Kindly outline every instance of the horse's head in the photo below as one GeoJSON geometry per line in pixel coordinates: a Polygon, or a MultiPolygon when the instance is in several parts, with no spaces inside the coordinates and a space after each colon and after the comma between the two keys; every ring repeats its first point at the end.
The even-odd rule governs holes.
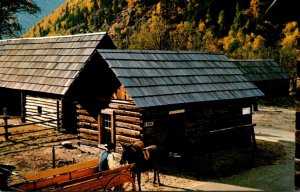
{"type": "Polygon", "coordinates": [[[136,152],[141,152],[141,148],[145,147],[144,146],[143,142],[139,141],[134,143],[133,143],[128,146],[122,146],[123,150],[122,155],[120,162],[120,164],[125,164],[126,162],[131,163],[135,163],[137,160],[137,156],[138,158],[139,153],[136,152]]]}
{"type": "Polygon", "coordinates": [[[125,164],[126,162],[131,163],[131,159],[132,159],[131,157],[133,152],[132,149],[132,144],[128,146],[122,146],[123,150],[122,149],[122,154],[120,162],[120,164],[125,164]]]}

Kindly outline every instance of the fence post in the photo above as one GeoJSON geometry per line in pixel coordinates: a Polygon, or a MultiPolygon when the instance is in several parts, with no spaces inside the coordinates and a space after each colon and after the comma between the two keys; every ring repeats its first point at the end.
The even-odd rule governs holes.
{"type": "Polygon", "coordinates": [[[57,111],[57,130],[60,130],[60,125],[61,127],[60,122],[60,107],[59,100],[57,100],[57,105],[56,103],[57,111]]]}
{"type": "Polygon", "coordinates": [[[55,145],[53,145],[52,148],[52,168],[55,168],[56,161],[55,152],[55,145]]]}
{"type": "Polygon", "coordinates": [[[21,122],[24,123],[25,123],[26,119],[25,121],[25,113],[26,115],[25,107],[26,103],[25,105],[26,99],[26,97],[24,93],[22,91],[21,94],[21,122]]]}
{"type": "Polygon", "coordinates": [[[3,108],[3,118],[4,122],[5,136],[5,137],[6,142],[9,138],[7,137],[9,136],[8,129],[8,119],[10,118],[7,114],[7,108],[3,108]]]}

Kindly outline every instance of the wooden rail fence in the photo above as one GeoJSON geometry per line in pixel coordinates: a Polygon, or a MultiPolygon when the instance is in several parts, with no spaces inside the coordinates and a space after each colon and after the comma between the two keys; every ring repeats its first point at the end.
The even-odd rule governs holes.
{"type": "Polygon", "coordinates": [[[3,125],[0,125],[0,128],[4,128],[4,133],[0,133],[0,136],[4,136],[6,141],[8,141],[10,135],[16,135],[32,133],[53,129],[59,130],[61,123],[60,124],[61,119],[60,118],[53,118],[45,120],[36,121],[32,122],[23,122],[19,124],[10,124],[8,123],[8,119],[23,119],[27,117],[32,117],[34,116],[39,117],[43,115],[55,114],[57,116],[55,117],[59,117],[59,114],[56,112],[51,112],[32,114],[24,116],[11,116],[7,114],[7,108],[3,108],[3,114],[4,115],[0,116],[0,119],[3,119],[3,125]],[[41,130],[33,130],[14,133],[9,132],[9,129],[18,127],[25,126],[40,124],[45,124],[50,122],[55,122],[57,126],[56,127],[52,127],[48,126],[49,127],[41,130]]]}

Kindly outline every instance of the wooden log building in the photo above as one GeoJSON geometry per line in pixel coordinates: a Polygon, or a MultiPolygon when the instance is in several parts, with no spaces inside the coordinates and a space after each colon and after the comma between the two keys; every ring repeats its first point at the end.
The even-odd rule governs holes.
{"type": "MultiPolygon", "coordinates": [[[[69,93],[78,94],[71,90],[75,89],[80,92],[81,90],[77,88],[77,80],[85,70],[90,70],[91,66],[95,65],[94,57],[97,53],[96,49],[115,48],[114,44],[106,33],[100,33],[52,37],[11,39],[0,41],[0,113],[2,113],[2,108],[6,107],[9,115],[26,116],[26,121],[31,122],[37,122],[54,119],[62,119],[60,123],[53,121],[43,125],[54,127],[60,126],[70,131],[76,131],[76,103],[75,96],[69,93]]],[[[90,81],[93,82],[93,76],[90,81]]]]}
{"type": "Polygon", "coordinates": [[[234,64],[243,72],[246,78],[252,82],[264,93],[266,98],[270,98],[287,96],[289,95],[290,83],[291,78],[286,70],[281,67],[278,63],[272,60],[233,60],[234,64]]]}
{"type": "Polygon", "coordinates": [[[101,108],[98,115],[98,143],[105,143],[110,141],[127,145],[135,141],[142,140],[147,144],[157,143],[161,149],[168,151],[181,153],[185,147],[193,148],[197,146],[209,146],[214,147],[218,142],[222,146],[238,144],[244,144],[248,145],[255,142],[254,137],[252,118],[252,104],[256,98],[264,95],[255,85],[245,78],[242,72],[229,60],[222,54],[200,52],[174,51],[98,50],[100,57],[100,75],[102,79],[96,87],[101,88],[106,85],[108,89],[103,89],[103,97],[100,98],[101,108]]]}

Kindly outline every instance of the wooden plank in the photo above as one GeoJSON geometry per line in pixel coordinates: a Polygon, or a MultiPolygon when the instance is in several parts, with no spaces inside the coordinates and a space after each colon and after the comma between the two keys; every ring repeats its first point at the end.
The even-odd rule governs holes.
{"type": "Polygon", "coordinates": [[[134,143],[138,141],[140,141],[140,139],[138,139],[130,137],[120,135],[116,135],[116,137],[117,141],[121,141],[122,143],[122,141],[128,143],[134,143]]]}
{"type": "Polygon", "coordinates": [[[23,132],[24,131],[20,132],[13,133],[9,134],[12,136],[25,134],[32,133],[43,132],[44,131],[51,130],[55,129],[52,127],[50,128],[46,128],[38,130],[25,131],[23,132]]]}
{"type": "Polygon", "coordinates": [[[97,141],[98,143],[98,134],[94,135],[82,133],[79,133],[79,137],[82,138],[89,140],[97,141]]]}
{"type": "Polygon", "coordinates": [[[116,115],[116,120],[119,121],[126,122],[139,125],[141,122],[140,118],[136,117],[132,117],[126,116],[116,115]]]}
{"type": "Polygon", "coordinates": [[[114,112],[118,115],[132,116],[135,117],[140,117],[143,115],[141,113],[137,112],[122,110],[116,109],[118,110],[114,110],[114,112]]]}
{"type": "MultiPolygon", "coordinates": [[[[65,191],[69,192],[76,191],[87,191],[92,188],[96,188],[101,189],[103,190],[108,182],[115,176],[113,175],[108,175],[110,176],[102,177],[95,177],[94,179],[88,180],[84,182],[75,183],[75,184],[68,186],[66,186],[60,189],[55,189],[55,191],[65,191]]],[[[99,174],[100,176],[100,173],[99,174]]]]}
{"type": "Polygon", "coordinates": [[[48,121],[48,122],[52,120],[52,121],[56,121],[56,118],[52,119],[54,118],[48,117],[34,116],[30,116],[32,117],[27,117],[24,119],[31,121],[40,121],[41,122],[48,121]]]}
{"type": "MultiPolygon", "coordinates": [[[[72,174],[72,179],[64,182],[61,182],[55,185],[55,191],[66,191],[66,190],[70,191],[73,188],[74,190],[71,191],[78,191],[77,189],[74,189],[73,187],[75,187],[76,186],[78,188],[78,186],[84,185],[84,183],[88,183],[97,179],[102,179],[101,174],[98,170],[98,167],[96,172],[76,177],[75,174],[77,173],[75,172],[75,174],[72,174]]],[[[93,188],[93,185],[91,185],[89,184],[89,189],[93,188]]]]}
{"type": "MultiPolygon", "coordinates": [[[[50,178],[48,177],[39,179],[39,180],[33,183],[25,184],[17,187],[19,190],[28,191],[43,189],[48,188],[46,187],[54,186],[56,190],[74,190],[80,188],[80,190],[86,189],[89,190],[93,188],[101,187],[98,182],[96,186],[92,183],[90,181],[100,180],[104,187],[112,177],[121,173],[130,177],[131,175],[130,169],[134,168],[134,164],[130,164],[128,165],[122,166],[114,170],[110,170],[102,172],[98,172],[98,166],[88,167],[90,168],[76,170],[62,173],[58,175],[54,175],[50,178]]],[[[73,165],[69,165],[64,168],[72,167],[76,167],[77,163],[73,165]]]]}
{"type": "Polygon", "coordinates": [[[63,173],[59,175],[53,175],[52,177],[42,178],[34,182],[17,187],[18,189],[26,191],[30,191],[34,190],[41,189],[52,186],[60,185],[60,183],[66,183],[70,181],[70,180],[74,180],[80,178],[86,179],[87,176],[92,175],[96,173],[98,173],[98,167],[91,167],[89,168],[84,169],[80,170],[77,170],[70,172],[63,173]]]}
{"type": "Polygon", "coordinates": [[[32,96],[26,95],[26,100],[34,101],[47,102],[56,104],[57,99],[47,98],[36,97],[32,96]]]}
{"type": "Polygon", "coordinates": [[[43,124],[49,122],[54,121],[56,120],[49,120],[45,121],[41,121],[33,122],[18,124],[12,125],[9,125],[9,127],[16,127],[25,126],[37,124],[43,124]]]}
{"type": "Polygon", "coordinates": [[[90,114],[85,110],[81,109],[77,109],[76,111],[78,115],[82,115],[89,116],[90,114]]]}
{"type": "Polygon", "coordinates": [[[77,121],[77,126],[80,128],[85,128],[95,130],[99,129],[98,128],[98,124],[96,123],[92,123],[79,121],[78,123],[77,121]]]}
{"type": "Polygon", "coordinates": [[[116,115],[113,111],[113,113],[111,117],[111,123],[112,121],[111,126],[111,130],[110,128],[111,136],[111,141],[112,143],[116,143],[115,140],[116,142],[115,133],[116,126],[115,123],[116,119],[116,115]]]}
{"type": "Polygon", "coordinates": [[[95,118],[94,120],[94,118],[89,116],[80,115],[76,118],[79,119],[77,120],[84,121],[92,123],[96,123],[97,122],[95,118]]]}
{"type": "Polygon", "coordinates": [[[140,138],[141,134],[140,131],[133,130],[121,128],[120,127],[116,127],[116,134],[128,136],[131,136],[140,138]]]}
{"type": "Polygon", "coordinates": [[[70,174],[66,173],[64,173],[60,175],[55,175],[55,177],[50,178],[36,182],[35,181],[34,190],[35,190],[44,188],[55,185],[57,183],[69,180],[70,178],[71,180],[70,174]]]}
{"type": "MultiPolygon", "coordinates": [[[[103,171],[102,173],[98,173],[84,179],[81,179],[70,181],[66,183],[62,183],[62,185],[61,186],[57,185],[62,189],[56,188],[56,190],[63,191],[82,191],[94,189],[101,189],[103,190],[110,180],[117,175],[121,174],[121,173],[131,178],[131,174],[130,169],[134,168],[134,164],[130,164],[128,165],[122,166],[113,170],[103,171]]],[[[72,177],[73,179],[73,174],[72,177]]]]}
{"type": "Polygon", "coordinates": [[[56,106],[56,103],[43,102],[32,100],[33,101],[27,100],[26,101],[26,106],[42,106],[46,108],[51,108],[56,106]]]}
{"type": "Polygon", "coordinates": [[[82,163],[77,163],[73,165],[69,165],[64,167],[53,169],[48,170],[36,173],[26,175],[25,177],[26,181],[34,181],[38,180],[42,178],[45,178],[64,173],[73,171],[90,167],[97,166],[98,166],[99,160],[98,162],[98,158],[96,158],[89,161],[81,162],[82,163]]]}
{"type": "Polygon", "coordinates": [[[80,127],[79,132],[82,133],[93,135],[98,135],[98,130],[93,130],[81,128],[80,127]]]}
{"type": "Polygon", "coordinates": [[[114,103],[109,103],[109,107],[115,109],[119,109],[133,111],[138,111],[139,109],[137,106],[133,105],[126,104],[114,103]]]}
{"type": "Polygon", "coordinates": [[[33,111],[37,113],[37,109],[38,107],[42,107],[42,111],[49,112],[56,112],[56,107],[42,106],[38,105],[40,106],[36,105],[38,106],[26,105],[25,107],[26,111],[33,111]]]}
{"type": "Polygon", "coordinates": [[[141,126],[133,124],[122,122],[115,121],[117,122],[115,123],[117,127],[125,128],[130,129],[141,131],[144,129],[141,127],[141,126]]]}

